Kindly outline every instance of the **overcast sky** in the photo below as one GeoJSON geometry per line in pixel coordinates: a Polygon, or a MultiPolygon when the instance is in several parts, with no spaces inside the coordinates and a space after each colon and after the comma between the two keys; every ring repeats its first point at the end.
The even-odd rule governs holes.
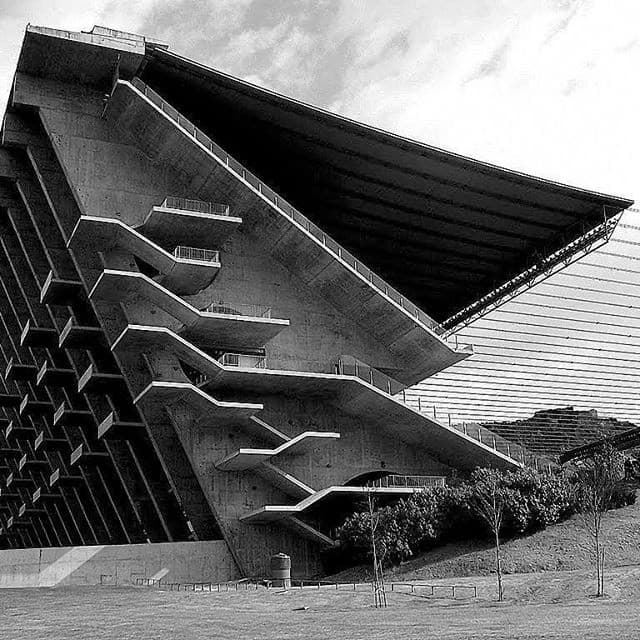
{"type": "Polygon", "coordinates": [[[0,0],[0,99],[4,105],[26,23],[76,30],[89,30],[94,23],[163,38],[175,52],[256,83],[402,135],[491,162],[587,188],[633,197],[637,194],[640,163],[640,85],[636,79],[640,65],[640,2],[634,0],[273,0],[0,0]]]}

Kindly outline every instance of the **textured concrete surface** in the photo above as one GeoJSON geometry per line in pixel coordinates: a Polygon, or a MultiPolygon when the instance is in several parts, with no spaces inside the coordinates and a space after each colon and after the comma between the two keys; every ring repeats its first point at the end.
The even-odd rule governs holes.
{"type": "Polygon", "coordinates": [[[208,581],[220,582],[237,578],[238,572],[225,541],[208,541],[204,542],[193,542],[123,545],[104,545],[80,547],[42,548],[0,550],[0,588],[53,587],[76,585],[133,585],[137,578],[157,578],[167,582],[208,581]]]}

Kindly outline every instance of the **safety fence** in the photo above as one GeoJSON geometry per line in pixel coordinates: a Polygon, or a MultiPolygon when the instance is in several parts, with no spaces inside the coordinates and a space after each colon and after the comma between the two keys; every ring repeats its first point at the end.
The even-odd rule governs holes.
{"type": "Polygon", "coordinates": [[[212,215],[225,216],[230,216],[230,209],[229,205],[209,202],[199,200],[167,196],[160,206],[164,208],[181,210],[212,215]]]}
{"type": "MultiPolygon", "coordinates": [[[[217,583],[213,582],[192,582],[188,583],[166,582],[151,578],[136,578],[135,582],[136,586],[143,586],[172,591],[180,591],[220,593],[267,590],[274,589],[283,590],[282,579],[277,580],[269,578],[254,578],[217,583]]],[[[404,593],[439,598],[464,599],[476,598],[478,594],[477,586],[473,585],[449,584],[442,585],[418,582],[393,582],[385,582],[385,589],[395,593],[404,593]]],[[[291,579],[287,589],[296,590],[310,589],[334,591],[372,591],[376,588],[373,582],[330,581],[311,579],[291,579]]]]}
{"type": "Polygon", "coordinates": [[[267,368],[266,356],[240,354],[236,353],[224,353],[220,360],[222,365],[243,368],[258,368],[263,369],[267,368]]]}
{"type": "Polygon", "coordinates": [[[175,258],[201,262],[220,262],[220,254],[218,250],[214,250],[178,245],[180,246],[175,247],[173,254],[175,258]]]}
{"type": "Polygon", "coordinates": [[[365,485],[366,487],[381,488],[416,488],[439,487],[445,486],[445,477],[441,476],[402,475],[392,474],[368,481],[365,485]]]}
{"type": "Polygon", "coordinates": [[[231,303],[217,302],[209,305],[201,310],[202,312],[230,315],[236,316],[271,319],[272,315],[272,308],[268,306],[255,304],[231,303]]]}

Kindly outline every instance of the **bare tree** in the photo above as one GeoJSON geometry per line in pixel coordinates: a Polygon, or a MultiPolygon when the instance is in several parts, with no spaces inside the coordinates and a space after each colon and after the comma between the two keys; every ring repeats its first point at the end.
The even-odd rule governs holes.
{"type": "Polygon", "coordinates": [[[581,461],[578,473],[578,487],[581,516],[583,522],[592,542],[592,554],[595,562],[597,586],[597,597],[604,596],[604,567],[606,543],[605,534],[603,530],[603,515],[611,507],[613,494],[616,486],[623,477],[623,460],[621,454],[614,449],[609,443],[605,443],[602,448],[589,458],[581,461]]]}
{"type": "Polygon", "coordinates": [[[504,594],[502,576],[500,537],[504,519],[505,508],[510,490],[504,486],[503,480],[499,471],[492,469],[484,469],[474,474],[475,483],[472,489],[471,500],[472,507],[488,526],[494,538],[495,552],[495,562],[498,592],[498,600],[503,602],[504,594]]]}
{"type": "Polygon", "coordinates": [[[387,603],[382,564],[382,558],[378,558],[377,542],[377,538],[376,534],[380,518],[380,513],[375,511],[374,499],[371,491],[367,491],[371,547],[373,566],[373,577],[374,607],[381,608],[387,607],[387,603]]]}

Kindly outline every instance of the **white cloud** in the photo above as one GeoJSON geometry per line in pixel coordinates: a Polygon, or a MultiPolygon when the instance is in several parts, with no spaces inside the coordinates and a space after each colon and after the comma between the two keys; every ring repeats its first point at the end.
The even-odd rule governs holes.
{"type": "Polygon", "coordinates": [[[634,115],[640,106],[640,91],[632,80],[640,60],[640,47],[636,43],[640,6],[632,1],[617,2],[614,10],[606,0],[559,3],[549,2],[489,3],[485,2],[431,3],[400,3],[404,11],[391,13],[388,4],[374,0],[363,7],[345,0],[338,30],[343,38],[350,32],[360,53],[346,72],[345,90],[331,105],[344,114],[429,143],[503,165],[582,186],[633,195],[637,190],[637,167],[640,163],[640,132],[634,115]],[[406,48],[383,52],[392,35],[403,32],[406,48]]]}
{"type": "Polygon", "coordinates": [[[75,30],[88,29],[95,23],[141,32],[166,40],[173,49],[202,62],[346,115],[431,144],[521,170],[596,189],[632,195],[637,189],[636,167],[640,165],[640,128],[636,125],[640,92],[634,80],[640,61],[640,5],[634,0],[617,0],[614,11],[608,0],[432,0],[400,0],[391,4],[385,0],[149,0],[26,0],[20,3],[0,0],[0,28],[5,36],[0,46],[0,101],[6,99],[26,22],[75,30]]]}

